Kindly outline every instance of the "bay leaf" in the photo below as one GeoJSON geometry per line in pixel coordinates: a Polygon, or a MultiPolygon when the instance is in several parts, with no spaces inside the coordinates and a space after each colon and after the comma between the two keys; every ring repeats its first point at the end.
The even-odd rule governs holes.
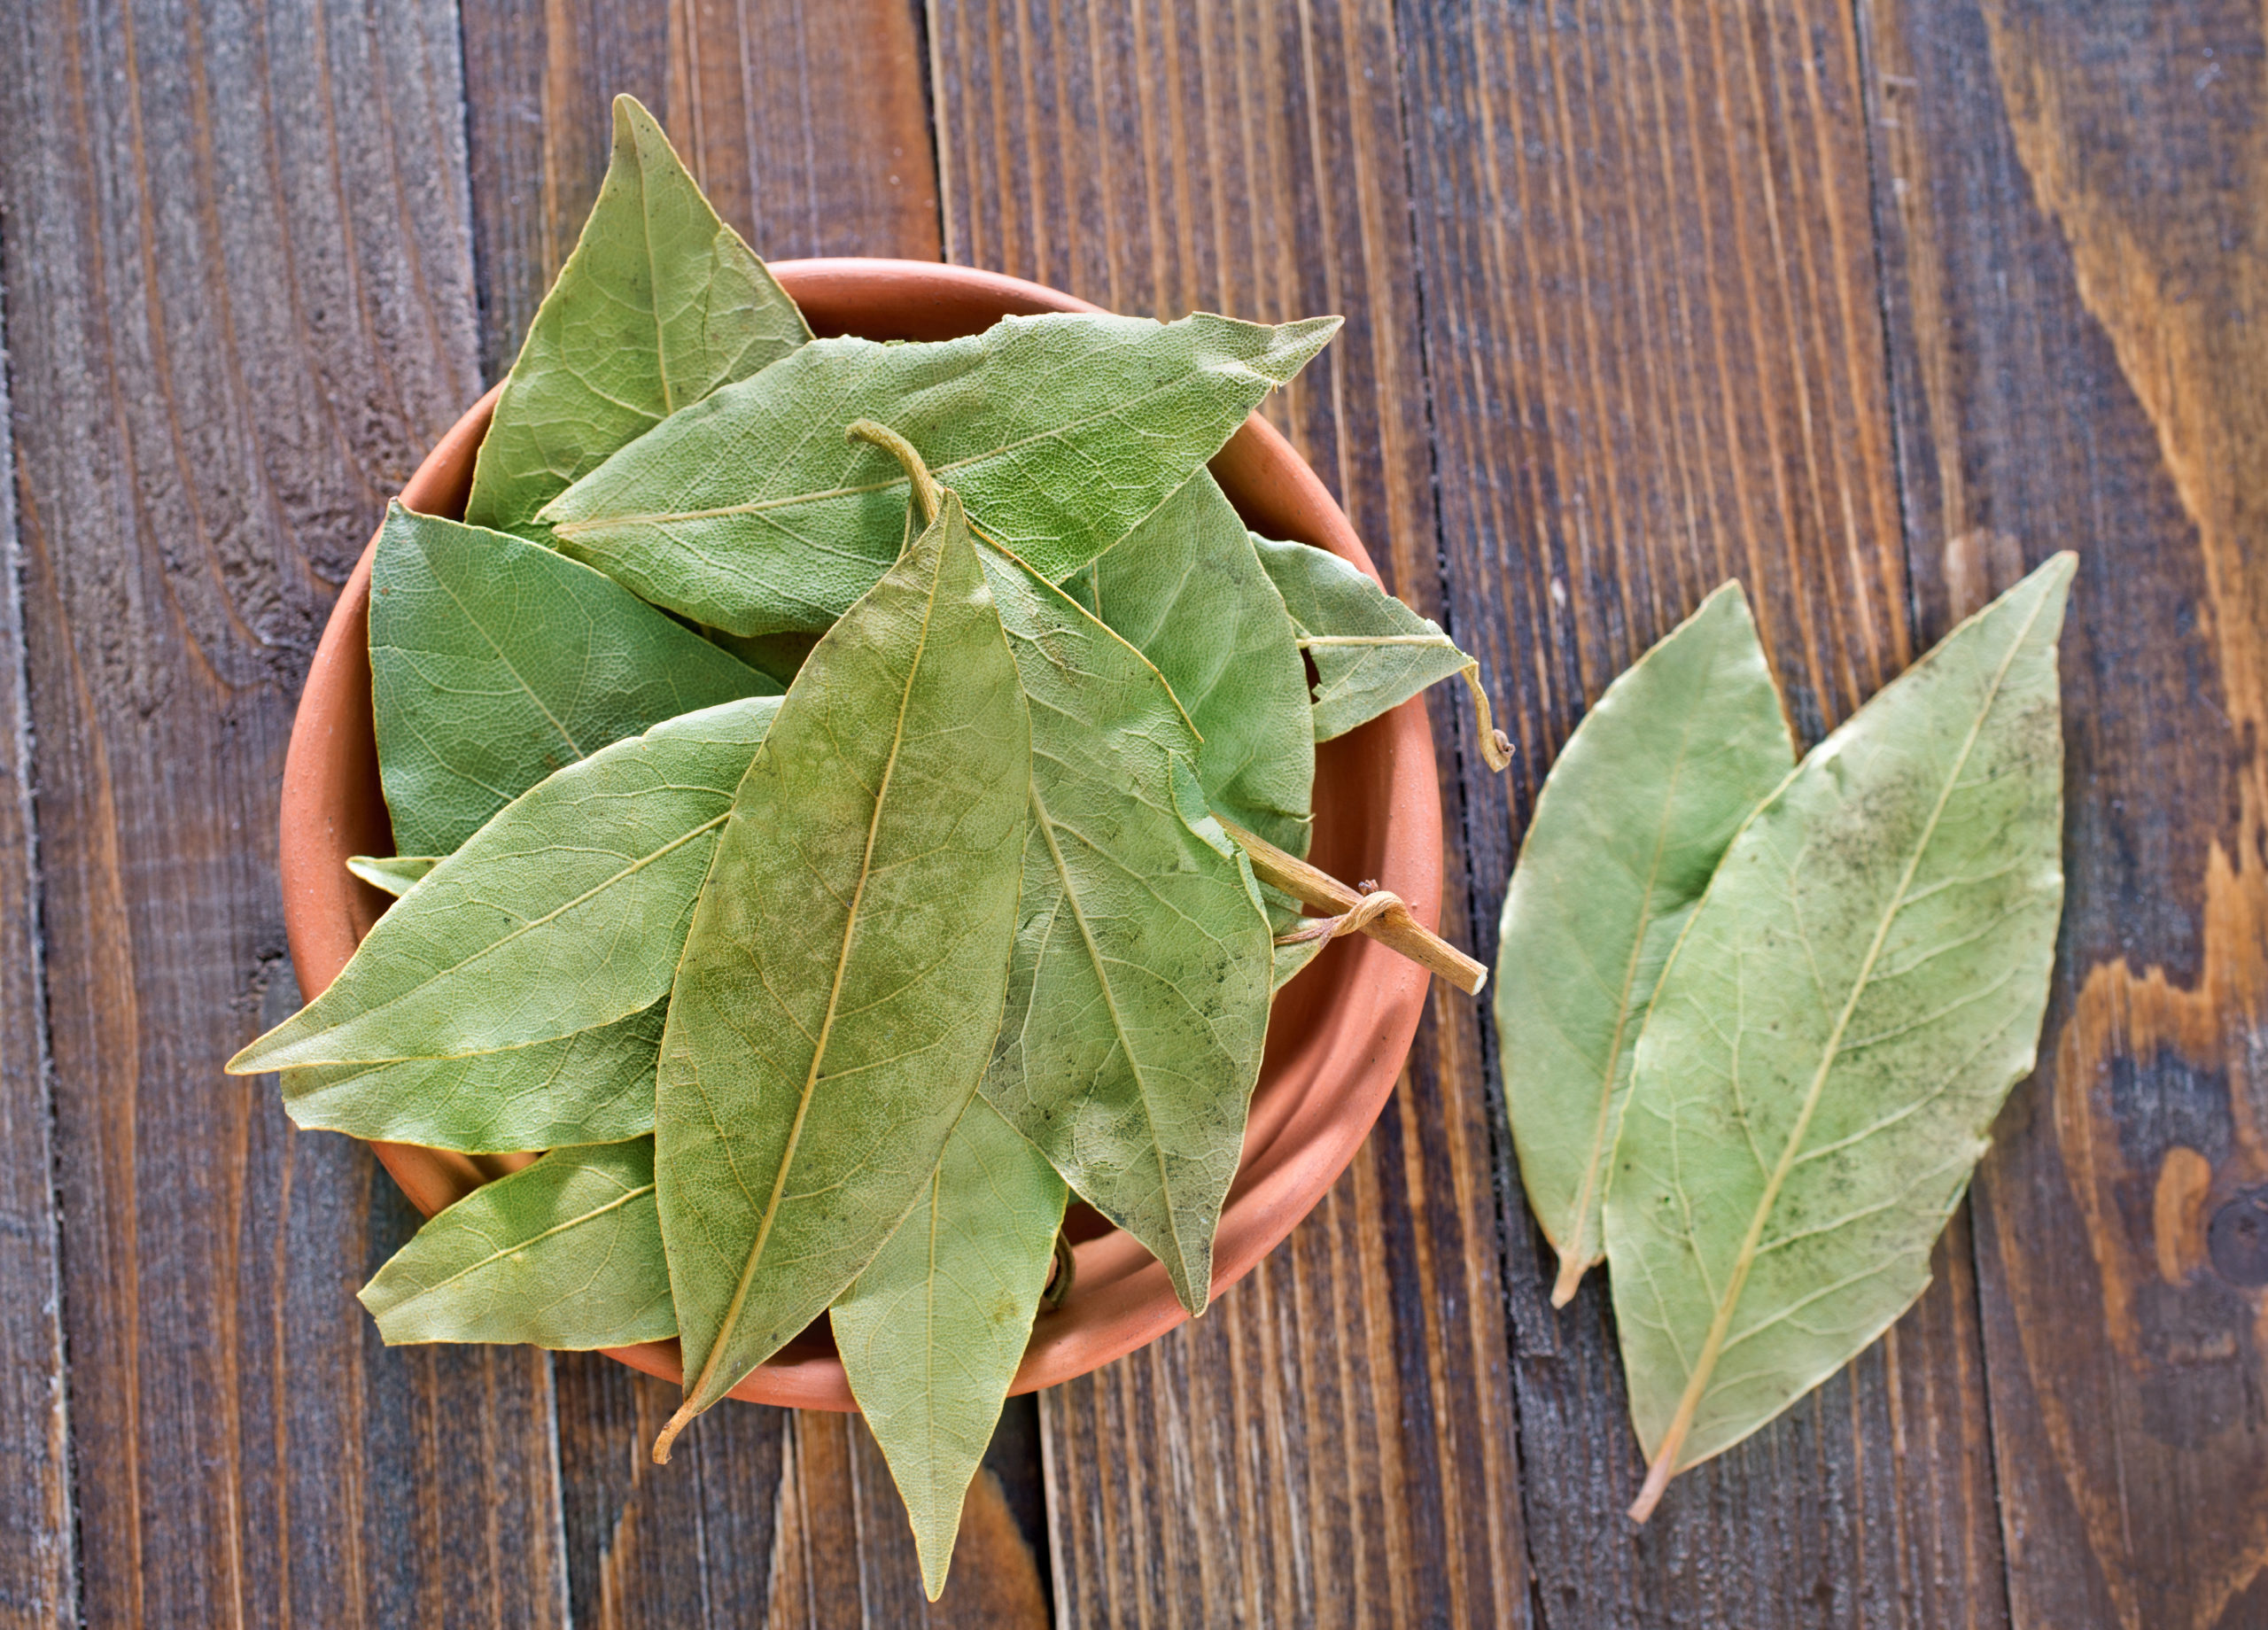
{"type": "Polygon", "coordinates": [[[1209,472],[1200,471],[1157,511],[1066,586],[1068,592],[1143,654],[1162,674],[1202,739],[1196,768],[1210,807],[1293,855],[1305,856],[1310,842],[1315,741],[1306,675],[1291,617],[1254,549],[1253,537],[1209,472]]]}
{"type": "Polygon", "coordinates": [[[1487,767],[1501,772],[1511,764],[1511,741],[1495,728],[1476,660],[1461,651],[1440,626],[1386,592],[1366,574],[1333,554],[1302,543],[1279,542],[1254,536],[1252,542],[1297,628],[1299,645],[1317,667],[1312,722],[1317,741],[1331,740],[1380,715],[1440,680],[1454,676],[1464,679],[1475,710],[1478,742],[1487,767]]]}
{"type": "Polygon", "coordinates": [[[1530,1206],[1561,1260],[1552,1302],[1565,1306],[1587,1268],[1604,1257],[1600,1216],[1610,1157],[1628,1093],[1632,1060],[1664,962],[1739,825],[1789,774],[1796,754],[1742,588],[1728,582],[1609,687],[1559,752],[1535,805],[1503,906],[1495,1005],[1508,1116],[1530,1206]]]}
{"type": "Polygon", "coordinates": [[[1212,1235],[1242,1150],[1247,1107],[1259,1069],[1269,1014],[1270,928],[1247,865],[1207,809],[1193,768],[1200,740],[1160,673],[1123,640],[1022,564],[984,548],[981,551],[1033,721],[1029,836],[1025,843],[1019,923],[1004,1018],[982,1091],[1088,1201],[1161,1260],[1185,1306],[1200,1312],[1209,1294],[1212,1235]]]}
{"type": "Polygon", "coordinates": [[[1126,535],[1215,454],[1270,389],[1287,382],[1338,328],[1335,317],[1269,328],[1201,314],[1167,325],[1146,319],[1059,314],[1006,319],[981,335],[935,344],[883,345],[853,338],[823,339],[672,417],[554,499],[542,513],[559,548],[604,570],[649,601],[738,635],[827,628],[895,557],[908,495],[905,476],[885,451],[812,429],[881,419],[920,447],[983,529],[1052,580],[1068,575],[1126,535]]]}
{"type": "Polygon", "coordinates": [[[1014,936],[1030,780],[1030,721],[1015,667],[958,500],[947,494],[939,517],[814,648],[740,785],[678,969],[659,1068],[657,1102],[659,1202],[687,1372],[684,1401],[655,1443],[658,1461],[687,1423],[830,1305],[874,1258],[918,1199],[985,1067],[999,1024],[1014,936]]]}
{"type": "Polygon", "coordinates": [[[381,857],[353,856],[346,862],[348,871],[359,879],[396,897],[405,893],[439,863],[439,856],[409,856],[381,857]]]}
{"type": "Polygon", "coordinates": [[[987,1448],[1029,1340],[1065,1209],[1068,1191],[1047,1160],[980,1097],[972,1098],[949,1137],[925,1191],[886,1245],[831,1310],[832,1329],[851,1391],[888,1463],[910,1517],[928,1599],[936,1601],[944,1587],[968,1486],[987,1448]]]}
{"type": "Polygon", "coordinates": [[[781,687],[586,566],[520,539],[410,511],[391,505],[372,567],[369,629],[373,703],[382,780],[400,851],[439,855],[454,851],[503,805],[555,770],[663,720],[736,698],[778,694],[781,687]]]}
{"type": "Polygon", "coordinates": [[[750,698],[674,718],[555,773],[508,806],[380,918],[340,974],[319,997],[229,1060],[229,1073],[252,1074],[289,1067],[465,1057],[525,1045],[610,1023],[649,1006],[670,990],[680,947],[739,780],[781,703],[778,698],[750,698]]]}
{"type": "Polygon", "coordinates": [[[629,1139],[653,1130],[656,1067],[666,1011],[665,999],[610,1023],[525,1044],[453,1056],[302,1067],[283,1070],[280,1082],[286,1113],[302,1129],[332,1130],[371,1141],[403,1142],[473,1153],[508,1153],[629,1139]]]}
{"type": "Polygon", "coordinates": [[[559,1349],[607,1348],[666,1338],[675,1331],[656,1209],[651,1137],[554,1150],[526,1168],[482,1186],[427,1222],[359,1293],[387,1345],[427,1342],[523,1343],[559,1349]]]}
{"type": "Polygon", "coordinates": [[[719,219],[649,112],[627,95],[615,97],[610,167],[578,242],[533,319],[479,450],[466,516],[476,524],[516,532],[529,527],[546,501],[673,412],[792,353],[811,338],[799,311],[747,244],[719,219]]]}
{"type": "Polygon", "coordinates": [[[2062,553],[1967,622],[1819,745],[1736,834],[1666,966],[1640,1044],[1606,1198],[1604,1221],[1611,1277],[1635,1424],[1651,1470],[1632,1516],[1643,1521],[1673,1474],[1735,1445],[1847,1362],[1910,1307],[1929,1281],[1929,1250],[1962,1193],[2007,1091],[2033,1067],[2061,905],[2062,743],[2055,644],[2076,558],[2062,553]]]}

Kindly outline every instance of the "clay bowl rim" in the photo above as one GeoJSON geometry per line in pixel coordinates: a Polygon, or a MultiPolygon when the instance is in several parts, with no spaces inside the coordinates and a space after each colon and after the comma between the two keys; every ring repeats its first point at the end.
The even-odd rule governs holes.
{"type": "MultiPolygon", "coordinates": [[[[1352,1160],[1394,1086],[1427,997],[1425,972],[1365,936],[1336,942],[1279,997],[1240,1165],[1216,1238],[1213,1294],[1242,1277],[1312,1209],[1352,1160]]],[[[347,854],[392,852],[378,786],[370,712],[366,620],[374,535],[334,606],[309,672],[286,754],[279,855],[288,939],[303,997],[310,1000],[335,977],[387,900],[344,870],[347,854]]],[[[1433,745],[1423,700],[1413,700],[1347,736],[1318,746],[1316,860],[1348,880],[1373,877],[1402,896],[1426,927],[1437,926],[1441,884],[1441,816],[1433,745]]],[[[776,262],[773,269],[820,334],[855,331],[874,338],[935,338],[979,330],[1000,315],[1100,309],[1058,291],[1004,276],[934,263],[862,258],[776,262]]],[[[1104,1230],[1077,1242],[1076,1285],[1061,1308],[1042,1315],[1012,1390],[1021,1393],[1075,1378],[1149,1343],[1187,1318],[1160,1264],[1129,1236],[1094,1219],[1104,1230]]],[[[1212,462],[1212,470],[1254,530],[1326,548],[1378,577],[1355,530],[1319,478],[1275,429],[1254,415],[1212,462]]],[[[732,1396],[779,1406],[850,1410],[857,1407],[821,1322],[745,1379],[732,1396]]],[[[510,1157],[471,1157],[412,1145],[375,1144],[372,1148],[406,1194],[427,1216],[512,1167],[510,1157]]],[[[498,393],[490,390],[441,438],[401,491],[408,508],[450,516],[461,515],[477,450],[498,393]]],[[[675,1341],[609,1351],[610,1356],[671,1382],[682,1381],[675,1341]]]]}

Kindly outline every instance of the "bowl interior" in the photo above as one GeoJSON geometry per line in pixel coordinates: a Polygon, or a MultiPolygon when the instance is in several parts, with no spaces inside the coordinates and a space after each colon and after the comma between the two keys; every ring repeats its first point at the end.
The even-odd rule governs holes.
{"type": "MultiPolygon", "coordinates": [[[[1215,1239],[1215,1293],[1247,1271],[1312,1207],[1351,1159],[1393,1088],[1425,998],[1425,972],[1364,936],[1331,944],[1277,1001],[1239,1169],[1215,1239]]],[[[377,765],[366,635],[370,550],[366,551],[337,604],[310,671],[287,757],[282,817],[282,872],[289,937],[302,993],[311,1000],[337,974],[388,900],[344,869],[348,855],[393,852],[377,765]]],[[[1402,896],[1429,928],[1437,922],[1441,883],[1440,817],[1434,756],[1423,702],[1415,701],[1317,749],[1314,861],[1348,881],[1374,878],[1402,896]]],[[[777,263],[773,268],[819,335],[853,333],[872,338],[938,339],[980,331],[1003,315],[1094,308],[1066,294],[997,275],[916,261],[828,260],[777,263]]],[[[1026,1392],[1082,1374],[1150,1340],[1185,1317],[1161,1265],[1129,1237],[1083,1207],[1069,1226],[1077,1243],[1076,1285],[1060,1308],[1041,1314],[1014,1390],[1026,1392]]],[[[1325,547],[1371,572],[1369,556],[1327,490],[1279,434],[1254,415],[1211,463],[1228,496],[1255,531],[1325,547]]],[[[846,1409],[854,1407],[823,1318],[744,1381],[733,1395],[778,1405],[846,1409]]],[[[471,1157],[405,1145],[374,1145],[412,1202],[430,1215],[531,1157],[471,1157]]],[[[459,516],[496,395],[492,390],[444,437],[403,489],[403,502],[424,513],[459,516]]],[[[674,1341],[614,1351],[625,1363],[675,1381],[680,1377],[674,1341]]]]}

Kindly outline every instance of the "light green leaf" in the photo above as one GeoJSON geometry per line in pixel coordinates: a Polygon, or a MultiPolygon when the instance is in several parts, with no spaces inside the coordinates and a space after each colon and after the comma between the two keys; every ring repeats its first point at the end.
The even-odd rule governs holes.
{"type": "Polygon", "coordinates": [[[1328,552],[1304,544],[1278,542],[1254,536],[1253,543],[1298,629],[1299,644],[1317,667],[1312,722],[1317,741],[1329,740],[1367,722],[1441,679],[1455,676],[1464,679],[1475,708],[1480,749],[1490,769],[1502,771],[1510,765],[1511,741],[1495,729],[1476,661],[1459,649],[1440,626],[1413,610],[1356,568],[1328,552]]]}
{"type": "Polygon", "coordinates": [[[1088,1200],[1161,1259],[1186,1307],[1201,1311],[1209,1292],[1212,1235],[1241,1153],[1247,1107],[1259,1069],[1269,1013],[1270,928],[1242,856],[1207,811],[1192,771],[1199,740],[1162,679],[1140,654],[1059,591],[1018,564],[984,548],[986,570],[1028,700],[1032,721],[1031,834],[1025,843],[1020,921],[1003,1023],[982,1091],[1088,1200]]]}
{"type": "Polygon", "coordinates": [[[466,1055],[297,1067],[281,1072],[281,1085],[287,1113],[300,1128],[343,1132],[367,1140],[402,1142],[476,1153],[504,1153],[618,1141],[649,1133],[654,1124],[655,1074],[667,1004],[659,1001],[622,1020],[548,1040],[466,1055]]]}
{"type": "Polygon", "coordinates": [[[852,1392],[888,1462],[908,1512],[930,1601],[944,1588],[967,1489],[988,1446],[1029,1339],[1066,1205],[1066,1187],[1045,1159],[980,1098],[972,1098],[945,1145],[926,1191],[897,1231],[831,1311],[832,1329],[852,1392]]]}
{"type": "Polygon", "coordinates": [[[649,601],[737,634],[826,628],[896,556],[907,498],[906,478],[888,453],[835,433],[858,418],[884,420],[931,459],[936,478],[959,491],[975,524],[1051,579],[1060,579],[1109,547],[1151,513],[1216,451],[1270,389],[1290,379],[1339,326],[1335,317],[1270,328],[1200,314],[1171,324],[1105,315],[1012,316],[979,336],[936,344],[881,345],[857,338],[824,339],[676,416],[579,481],[543,511],[559,547],[605,570],[649,601]]]}
{"type": "Polygon", "coordinates": [[[663,1459],[679,1431],[833,1302],[873,1259],[928,1184],[947,1137],[976,1089],[998,1032],[1013,941],[1030,780],[1030,722],[1015,668],[958,501],[948,493],[941,516],[812,652],[742,781],[696,911],[672,996],[656,1094],[660,1206],[687,1364],[686,1400],[655,1446],[663,1459]]]}
{"type": "Polygon", "coordinates": [[[1561,1258],[1553,1304],[1565,1306],[1588,1267],[1604,1257],[1600,1216],[1609,1160],[1628,1091],[1631,1063],[1663,964],[1739,824],[1782,782],[1794,764],[1793,746],[1742,588],[1728,582],[1609,687],[1564,747],[1538,799],[1503,907],[1495,1003],[1508,1114],[1531,1207],[1561,1258]]]}
{"type": "Polygon", "coordinates": [[[1959,1199],[2008,1088],[2032,1068],[2060,912],[2062,749],[2055,643],[2075,557],[2061,554],[1970,620],[1818,746],[1737,834],[1666,967],[1641,1041],[1604,1208],[1611,1277],[1635,1424],[1651,1467],[1633,1517],[1649,1515],[1669,1476],[1735,1445],[1845,1363],[1892,1323],[1926,1286],[1930,1248],[1959,1199]]]}
{"type": "Polygon", "coordinates": [[[466,518],[477,524],[521,532],[553,496],[669,415],[791,353],[811,338],[800,313],[746,244],[718,219],[650,114],[633,97],[616,97],[610,167],[576,246],[537,312],[479,451],[466,518]]]}
{"type": "Polygon", "coordinates": [[[348,871],[358,879],[397,897],[404,894],[439,863],[440,856],[400,856],[386,858],[353,856],[346,862],[348,871]]]}
{"type": "Polygon", "coordinates": [[[229,1060],[235,1075],[299,1067],[468,1057],[540,1042],[613,1022],[649,1005],[667,992],[694,904],[740,779],[781,702],[755,697],[671,720],[555,773],[515,801],[381,917],[337,980],[314,1002],[229,1060]]]}
{"type": "Polygon", "coordinates": [[[1309,846],[1315,741],[1304,667],[1283,599],[1262,568],[1249,532],[1209,473],[1201,471],[1152,516],[1065,588],[1142,653],[1161,672],[1202,738],[1197,769],[1210,807],[1297,857],[1309,846]]]}
{"type": "Polygon", "coordinates": [[[778,694],[781,687],[644,603],[599,572],[520,539],[408,511],[391,505],[373,563],[369,623],[374,712],[382,780],[400,851],[439,855],[454,850],[504,804],[555,770],[664,719],[740,697],[778,694]]]}
{"type": "Polygon", "coordinates": [[[530,1344],[564,1350],[626,1346],[669,1337],[675,1328],[656,1209],[651,1137],[627,1142],[555,1150],[527,1168],[480,1187],[428,1222],[359,1293],[388,1345],[439,1341],[530,1344]]]}

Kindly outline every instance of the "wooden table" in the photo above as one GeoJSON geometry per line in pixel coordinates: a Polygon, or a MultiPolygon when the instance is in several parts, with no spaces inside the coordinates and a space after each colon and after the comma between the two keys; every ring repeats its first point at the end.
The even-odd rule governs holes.
{"type": "Polygon", "coordinates": [[[1447,4],[1421,0],[11,0],[0,8],[0,257],[14,480],[0,485],[0,536],[15,564],[0,612],[0,1626],[742,1626],[1299,1625],[2263,1626],[2268,1616],[2268,64],[2259,10],[2228,0],[1811,0],[1447,4]],[[1765,1432],[1681,1482],[1644,1531],[1622,1517],[1639,1472],[1597,1278],[1561,1314],[1508,1160],[1492,1026],[1480,1007],[1439,990],[1393,1105],[1326,1203],[1200,1323],[1008,1415],[974,1499],[946,1601],[925,1611],[903,1521],[871,1440],[845,1417],[722,1409],[665,1472],[642,1454],[674,1395],[596,1357],[380,1347],[351,1292],[414,1221],[361,1147],[289,1129],[269,1083],[224,1080],[219,1061],[294,1004],[274,868],[277,780],[297,691],[329,605],[391,490],[509,356],[597,185],[609,92],[631,89],[660,112],[725,212],[763,252],[935,255],[1041,279],[1128,313],[1347,314],[1344,336],[1270,411],[1334,487],[1396,587],[1475,650],[1520,755],[1509,777],[1481,770],[1456,696],[1437,695],[1451,934],[1483,955],[1537,781],[1589,698],[1722,578],[1746,581],[1801,734],[1814,740],[2028,563],[2070,545],[2084,561],[2064,648],[2070,897],[2039,1075],[2017,1089],[1927,1295],[1884,1342],[1765,1432]]]}

